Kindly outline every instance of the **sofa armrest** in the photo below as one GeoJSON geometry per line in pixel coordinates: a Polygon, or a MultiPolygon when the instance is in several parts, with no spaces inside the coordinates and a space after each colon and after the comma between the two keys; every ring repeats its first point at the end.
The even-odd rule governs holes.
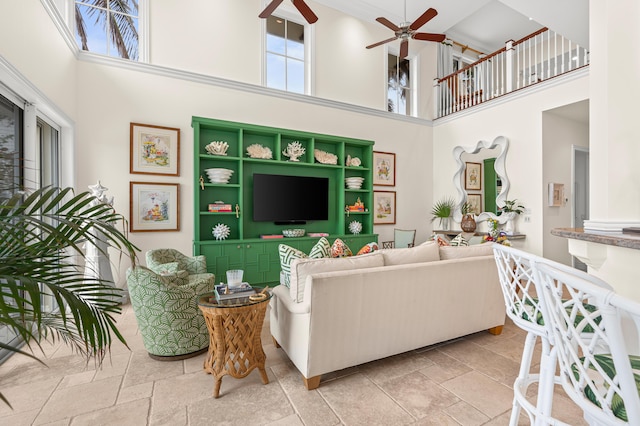
{"type": "Polygon", "coordinates": [[[279,285],[274,287],[272,291],[275,298],[277,298],[286,310],[294,314],[305,314],[310,312],[310,304],[306,302],[297,303],[291,299],[290,294],[289,288],[283,285],[279,285]]]}

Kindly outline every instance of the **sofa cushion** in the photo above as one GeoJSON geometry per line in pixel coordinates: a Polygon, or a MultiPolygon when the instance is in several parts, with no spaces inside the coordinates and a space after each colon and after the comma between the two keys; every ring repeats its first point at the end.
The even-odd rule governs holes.
{"type": "Polygon", "coordinates": [[[331,246],[329,242],[326,237],[321,237],[319,241],[313,246],[309,254],[309,258],[326,258],[331,257],[331,246]]]}
{"type": "Polygon", "coordinates": [[[346,243],[339,238],[337,238],[334,242],[331,248],[331,257],[335,258],[352,256],[353,254],[351,250],[346,243]]]}
{"type": "Polygon", "coordinates": [[[378,244],[375,242],[371,242],[362,247],[357,253],[358,256],[376,251],[379,249],[378,244]]]}
{"type": "Polygon", "coordinates": [[[443,260],[482,256],[493,255],[492,243],[484,243],[484,244],[461,247],[447,246],[449,247],[439,247],[440,254],[440,258],[443,260]]]}
{"type": "Polygon", "coordinates": [[[148,268],[157,274],[165,276],[174,275],[180,270],[180,266],[178,262],[170,262],[156,265],[152,265],[148,268]]]}
{"type": "Polygon", "coordinates": [[[308,258],[307,254],[297,249],[290,246],[281,243],[278,247],[281,269],[283,276],[282,284],[290,288],[290,281],[291,265],[294,260],[308,258]]]}
{"type": "Polygon", "coordinates": [[[361,269],[384,266],[384,257],[378,252],[365,255],[339,258],[317,259],[295,259],[291,265],[291,275],[290,296],[294,301],[299,303],[303,301],[306,280],[309,275],[325,272],[339,271],[361,269]]]}
{"type": "Polygon", "coordinates": [[[440,260],[440,256],[437,243],[433,241],[429,241],[415,247],[409,248],[384,249],[379,251],[384,257],[384,264],[385,266],[436,261],[440,260]]]}

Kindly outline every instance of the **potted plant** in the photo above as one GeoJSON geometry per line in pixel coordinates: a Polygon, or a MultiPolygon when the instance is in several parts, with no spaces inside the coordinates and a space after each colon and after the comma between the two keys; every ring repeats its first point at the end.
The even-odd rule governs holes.
{"type": "Polygon", "coordinates": [[[516,233],[516,217],[524,212],[524,206],[516,199],[512,200],[505,200],[505,204],[500,210],[500,215],[506,217],[505,227],[505,231],[508,235],[512,235],[516,233]]]}
{"type": "MultiPolygon", "coordinates": [[[[88,191],[75,196],[72,188],[44,188],[28,193],[20,191],[0,201],[0,291],[4,300],[0,307],[0,325],[16,335],[29,347],[40,347],[42,341],[59,339],[85,358],[95,358],[97,365],[101,364],[115,338],[126,345],[124,338],[117,329],[114,315],[120,312],[120,297],[123,291],[98,278],[87,278],[84,273],[84,245],[92,245],[103,251],[106,246],[122,254],[135,264],[137,248],[127,238],[124,218],[109,205],[97,201],[88,191]],[[41,303],[43,296],[48,297],[55,308],[46,310],[41,303]]],[[[37,359],[33,354],[14,345],[2,344],[3,348],[37,359]]],[[[0,392],[0,399],[9,403],[0,392]]]]}
{"type": "Polygon", "coordinates": [[[431,214],[432,214],[431,223],[437,219],[439,219],[440,226],[444,231],[449,230],[449,220],[455,207],[455,201],[451,197],[447,197],[440,200],[435,203],[432,209],[431,214]]]}

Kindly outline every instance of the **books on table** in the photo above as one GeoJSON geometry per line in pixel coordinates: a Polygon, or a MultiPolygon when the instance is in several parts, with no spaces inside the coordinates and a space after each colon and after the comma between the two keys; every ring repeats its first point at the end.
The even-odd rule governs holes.
{"type": "Polygon", "coordinates": [[[227,288],[227,286],[223,284],[216,285],[214,290],[217,301],[239,298],[247,297],[257,293],[247,282],[243,282],[240,286],[232,288],[227,288]]]}

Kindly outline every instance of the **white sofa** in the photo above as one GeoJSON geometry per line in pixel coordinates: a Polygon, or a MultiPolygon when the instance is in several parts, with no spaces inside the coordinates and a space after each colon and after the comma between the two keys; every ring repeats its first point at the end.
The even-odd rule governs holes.
{"type": "Polygon", "coordinates": [[[301,373],[308,390],[317,388],[323,374],[485,330],[500,335],[505,319],[504,301],[490,244],[462,247],[438,247],[433,241],[413,248],[381,250],[370,254],[348,258],[295,260],[291,266],[291,288],[281,285],[274,287],[270,313],[270,330],[275,343],[284,350],[301,373]]]}

